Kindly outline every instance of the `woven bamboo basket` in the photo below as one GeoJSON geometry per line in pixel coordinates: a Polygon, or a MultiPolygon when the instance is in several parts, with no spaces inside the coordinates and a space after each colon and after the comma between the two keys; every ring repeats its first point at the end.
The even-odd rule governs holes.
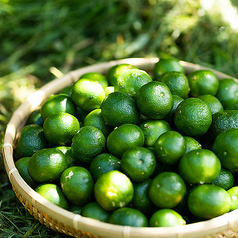
{"type": "MultiPolygon", "coordinates": [[[[105,223],[78,215],[63,209],[51,203],[42,197],[37,193],[23,180],[15,166],[13,156],[14,143],[18,133],[21,129],[31,112],[38,108],[48,97],[48,96],[61,90],[65,87],[71,85],[78,80],[79,76],[85,73],[95,71],[93,72],[105,73],[111,67],[118,64],[128,63],[150,72],[159,58],[130,58],[92,65],[68,73],[61,78],[57,78],[42,87],[29,96],[26,100],[13,114],[7,126],[5,134],[3,147],[4,163],[9,180],[16,195],[27,211],[37,220],[46,226],[58,232],[74,237],[92,237],[96,238],[101,237],[126,238],[154,238],[192,238],[199,237],[207,238],[238,237],[238,210],[233,211],[210,220],[187,225],[179,227],[169,228],[164,227],[160,228],[149,227],[147,228],[138,228],[126,226],[122,226],[105,223]]],[[[195,70],[204,69],[209,69],[198,65],[186,62],[180,61],[187,74],[195,70]]],[[[219,79],[231,77],[220,72],[210,69],[216,74],[219,79]]]]}

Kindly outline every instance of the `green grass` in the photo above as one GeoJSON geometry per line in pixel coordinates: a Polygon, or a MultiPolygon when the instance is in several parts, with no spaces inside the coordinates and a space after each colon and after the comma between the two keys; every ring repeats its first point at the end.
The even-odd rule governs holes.
{"type": "MultiPolygon", "coordinates": [[[[28,95],[55,77],[52,68],[56,69],[63,73],[84,66],[105,61],[130,57],[160,57],[168,54],[183,60],[199,64],[213,68],[238,78],[238,55],[237,34],[221,16],[218,10],[214,7],[212,11],[207,12],[202,9],[199,1],[193,0],[165,0],[161,1],[151,0],[107,0],[101,1],[91,0],[69,1],[65,0],[45,1],[2,0],[0,4],[0,36],[1,42],[0,65],[0,150],[2,147],[3,137],[6,126],[13,112],[24,100],[28,95]]],[[[0,160],[0,231],[1,237],[62,237],[64,236],[52,231],[39,223],[28,214],[12,192],[11,187],[5,172],[2,160],[0,160]]],[[[237,6],[236,2],[232,0],[233,4],[237,6]]]]}

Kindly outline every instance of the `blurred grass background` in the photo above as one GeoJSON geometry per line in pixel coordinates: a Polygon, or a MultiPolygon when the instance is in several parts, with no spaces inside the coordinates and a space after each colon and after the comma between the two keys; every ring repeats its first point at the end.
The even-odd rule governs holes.
{"type": "MultiPolygon", "coordinates": [[[[208,1],[204,0],[100,0],[51,0],[47,1],[9,0],[0,0],[0,7],[0,145],[0,150],[2,147],[3,137],[6,126],[13,112],[28,95],[55,77],[53,68],[63,73],[84,66],[100,62],[130,57],[160,57],[166,55],[171,55],[182,60],[210,67],[228,74],[234,77],[238,77],[238,56],[237,31],[238,27],[237,16],[237,10],[238,4],[236,0],[212,0],[208,1]]],[[[41,225],[29,215],[15,197],[4,170],[2,160],[0,160],[0,231],[1,237],[64,237],[41,225]]]]}

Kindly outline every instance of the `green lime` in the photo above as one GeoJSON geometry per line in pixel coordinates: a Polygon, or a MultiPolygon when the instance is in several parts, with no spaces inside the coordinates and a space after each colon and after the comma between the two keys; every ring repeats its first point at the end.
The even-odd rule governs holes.
{"type": "Polygon", "coordinates": [[[84,166],[88,167],[93,159],[95,157],[101,153],[104,149],[106,144],[106,140],[104,135],[101,130],[94,126],[84,126],[78,131],[72,139],[71,149],[74,160],[76,165],[84,166]]]}
{"type": "Polygon", "coordinates": [[[176,164],[179,160],[184,154],[186,150],[186,143],[184,138],[179,132],[175,131],[168,131],[159,136],[154,145],[154,150],[157,160],[165,164],[169,164],[172,165],[176,164]]]}
{"type": "Polygon", "coordinates": [[[121,160],[120,160],[116,157],[108,153],[103,153],[98,155],[92,160],[92,161],[89,169],[95,181],[103,174],[109,171],[114,170],[121,170],[121,160]]]}
{"type": "Polygon", "coordinates": [[[108,222],[109,216],[110,218],[111,213],[103,209],[97,202],[94,201],[89,203],[85,204],[81,212],[81,214],[82,216],[87,217],[98,220],[104,222],[108,222]]]}
{"type": "Polygon", "coordinates": [[[36,109],[38,110],[34,110],[29,116],[27,120],[26,125],[35,124],[40,125],[38,126],[43,126],[43,118],[42,120],[40,109],[36,109]]]}
{"type": "Polygon", "coordinates": [[[172,95],[173,97],[173,106],[171,110],[164,119],[170,124],[170,126],[174,127],[174,115],[177,108],[179,104],[183,101],[184,101],[184,99],[177,95],[172,95]]]}
{"type": "Polygon", "coordinates": [[[119,91],[120,92],[125,93],[135,98],[136,95],[139,89],[144,85],[152,81],[152,78],[151,77],[146,71],[138,69],[131,69],[125,71],[121,74],[119,76],[117,79],[117,82],[115,86],[115,91],[119,91]]]}
{"type": "Polygon", "coordinates": [[[149,197],[149,188],[152,181],[152,180],[150,177],[142,182],[139,182],[133,183],[134,191],[134,195],[132,200],[131,203],[132,208],[134,208],[142,212],[144,213],[142,214],[148,215],[152,214],[157,208],[153,203],[149,197]]]}
{"type": "Polygon", "coordinates": [[[109,218],[109,223],[125,226],[136,227],[148,227],[148,221],[145,215],[140,211],[136,209],[127,207],[122,207],[113,212],[109,218]]]}
{"type": "Polygon", "coordinates": [[[14,159],[18,160],[19,159],[23,157],[31,157],[35,152],[44,148],[48,147],[48,142],[45,137],[44,132],[42,127],[36,124],[30,124],[32,125],[27,125],[23,127],[23,128],[20,132],[16,140],[16,144],[14,152],[14,159]]]}
{"type": "Polygon", "coordinates": [[[157,211],[151,216],[149,223],[151,228],[152,227],[175,227],[179,226],[186,225],[186,222],[180,214],[175,211],[171,209],[161,209],[157,211]]]}
{"type": "Polygon", "coordinates": [[[61,188],[57,185],[56,184],[44,183],[45,184],[41,184],[36,187],[35,191],[41,195],[43,197],[50,202],[58,206],[67,210],[68,208],[68,202],[66,198],[62,192],[61,188]]]}
{"type": "Polygon", "coordinates": [[[234,105],[238,103],[238,82],[231,78],[223,78],[225,79],[221,79],[219,83],[219,87],[216,96],[222,104],[224,108],[234,105]]]}
{"type": "Polygon", "coordinates": [[[123,124],[130,123],[136,124],[139,118],[140,114],[135,101],[132,97],[124,93],[118,92],[114,92],[110,94],[109,94],[107,98],[102,102],[101,109],[102,115],[106,123],[110,126],[115,127],[119,126],[123,124]]]}
{"type": "Polygon", "coordinates": [[[71,147],[69,146],[56,146],[55,148],[60,150],[65,156],[68,163],[68,167],[74,166],[74,160],[72,156],[71,147]]]}
{"type": "Polygon", "coordinates": [[[28,161],[29,161],[31,157],[22,157],[22,158],[17,161],[16,161],[15,165],[19,173],[24,180],[28,185],[34,189],[37,187],[38,183],[34,180],[33,180],[28,171],[27,167],[28,161]]]}
{"type": "Polygon", "coordinates": [[[193,150],[183,155],[179,162],[178,167],[179,174],[183,177],[184,180],[190,184],[196,184],[211,183],[219,174],[221,170],[221,163],[219,159],[216,155],[216,154],[211,151],[207,149],[199,149],[197,150],[193,150]]]}
{"type": "Polygon", "coordinates": [[[111,93],[115,91],[115,90],[114,86],[109,86],[104,90],[105,92],[105,98],[111,93]]]}
{"type": "Polygon", "coordinates": [[[219,134],[216,138],[213,145],[213,150],[220,160],[223,167],[230,170],[233,170],[238,168],[238,149],[237,145],[238,141],[238,128],[232,128],[228,130],[219,134]]]}
{"type": "Polygon", "coordinates": [[[219,186],[225,189],[226,190],[231,189],[229,188],[233,187],[234,183],[234,177],[231,171],[226,169],[222,168],[220,173],[217,177],[212,183],[215,185],[219,186]]]}
{"type": "Polygon", "coordinates": [[[186,186],[184,181],[181,176],[176,173],[172,172],[163,172],[159,174],[153,179],[149,188],[149,196],[152,201],[157,207],[162,208],[172,208],[178,205],[183,198],[185,194],[186,190],[186,186]]]}
{"type": "Polygon", "coordinates": [[[145,141],[143,132],[140,127],[134,124],[123,124],[110,133],[107,139],[107,148],[109,152],[115,156],[120,159],[123,153],[128,149],[136,146],[140,147],[144,145],[144,141],[145,141]]]}
{"type": "Polygon", "coordinates": [[[122,172],[123,172],[134,182],[140,182],[144,181],[152,175],[155,169],[156,164],[156,160],[154,155],[149,149],[142,147],[135,147],[127,149],[122,155],[121,160],[121,166],[122,172]]]}
{"type": "Polygon", "coordinates": [[[175,95],[179,96],[184,99],[188,98],[189,92],[190,92],[190,88],[188,80],[185,74],[181,72],[176,71],[172,71],[164,74],[159,80],[160,81],[166,84],[169,88],[172,94],[175,95]]]}
{"type": "Polygon", "coordinates": [[[238,186],[234,186],[227,190],[227,192],[229,195],[231,200],[231,204],[230,211],[236,210],[238,207],[238,186]]]}
{"type": "Polygon", "coordinates": [[[230,211],[231,204],[231,200],[229,195],[227,191],[224,189],[218,186],[210,184],[202,184],[204,185],[199,185],[194,187],[190,192],[188,196],[188,205],[190,210],[192,214],[200,218],[205,219],[210,219],[221,215],[226,213],[230,211]]]}
{"type": "Polygon", "coordinates": [[[107,77],[102,74],[97,72],[89,72],[87,73],[86,73],[80,76],[79,79],[89,79],[95,81],[96,81],[104,88],[102,89],[106,89],[107,85],[108,87],[108,82],[106,78],[107,77]]]}
{"type": "Polygon", "coordinates": [[[147,147],[154,147],[154,145],[159,136],[165,132],[172,130],[170,125],[167,121],[163,120],[145,120],[141,125],[140,123],[140,128],[141,128],[144,134],[145,140],[145,144],[143,144],[147,147]]]}
{"type": "Polygon", "coordinates": [[[212,122],[208,132],[209,136],[214,140],[221,132],[225,132],[227,130],[231,128],[238,128],[238,123],[237,125],[238,117],[238,110],[223,110],[225,111],[215,113],[212,117],[212,122]]]}
{"type": "Polygon", "coordinates": [[[105,93],[103,87],[96,81],[88,79],[83,78],[74,83],[71,90],[71,97],[74,103],[85,112],[89,112],[95,109],[100,108],[103,101],[105,97],[105,93]]]}
{"type": "Polygon", "coordinates": [[[66,158],[63,153],[59,150],[55,148],[46,148],[38,151],[33,154],[28,162],[27,167],[29,173],[32,178],[37,182],[42,183],[49,182],[53,182],[57,181],[60,177],[61,173],[68,167],[68,162],[66,158]]]}
{"type": "Polygon", "coordinates": [[[185,141],[186,145],[186,149],[185,153],[186,153],[193,150],[201,149],[202,147],[202,146],[197,140],[192,137],[186,136],[184,136],[185,141]]]}
{"type": "Polygon", "coordinates": [[[113,66],[110,68],[109,69],[107,73],[107,76],[106,76],[109,83],[109,85],[114,86],[117,84],[117,80],[118,78],[124,71],[132,69],[136,69],[138,67],[132,66],[134,65],[123,63],[125,64],[120,64],[113,66]]]}
{"type": "Polygon", "coordinates": [[[60,184],[63,192],[67,198],[72,204],[79,205],[84,205],[89,202],[93,199],[93,194],[94,184],[93,179],[89,171],[85,168],[78,166],[74,166],[68,168],[64,170],[60,177],[60,184]]]}
{"type": "Polygon", "coordinates": [[[207,104],[200,99],[196,98],[187,98],[179,104],[175,112],[174,117],[174,122],[177,129],[182,135],[194,137],[204,135],[208,130],[212,122],[212,116],[211,111],[207,104]]]}
{"type": "Polygon", "coordinates": [[[138,91],[136,97],[136,103],[141,113],[147,117],[151,119],[162,119],[166,117],[167,115],[171,110],[173,106],[173,97],[171,92],[167,85],[161,82],[156,81],[152,81],[142,86],[138,91]]]}
{"type": "Polygon", "coordinates": [[[72,100],[68,95],[64,94],[55,94],[57,95],[52,95],[45,101],[41,107],[41,116],[44,122],[49,115],[56,114],[56,113],[63,112],[68,113],[74,115],[76,114],[76,106],[72,100]]]}
{"type": "Polygon", "coordinates": [[[159,80],[166,72],[179,71],[177,72],[185,73],[184,69],[180,63],[178,59],[171,57],[167,58],[163,57],[165,58],[160,58],[158,62],[155,63],[153,70],[153,75],[155,80],[159,80]]]}
{"type": "Polygon", "coordinates": [[[78,119],[74,116],[68,113],[60,112],[61,113],[53,114],[51,115],[46,118],[43,125],[44,134],[47,140],[52,144],[56,146],[65,145],[70,145],[74,136],[80,128],[80,125],[78,119]]]}
{"type": "Polygon", "coordinates": [[[194,71],[188,75],[188,79],[190,87],[190,96],[194,97],[198,97],[200,95],[209,94],[213,96],[215,96],[218,90],[219,86],[219,81],[216,75],[212,71],[208,70],[196,70],[194,71]]]}
{"type": "Polygon", "coordinates": [[[215,96],[206,94],[207,95],[202,95],[198,96],[198,98],[204,101],[209,107],[211,111],[212,115],[218,112],[222,112],[223,111],[223,107],[220,101],[215,96]]]}
{"type": "Polygon", "coordinates": [[[124,174],[121,172],[116,170],[112,170],[101,175],[97,180],[94,187],[94,193],[96,201],[98,202],[101,207],[108,211],[113,211],[121,207],[125,207],[126,206],[130,203],[133,198],[133,193],[134,191],[132,183],[128,177],[124,174]]]}
{"type": "Polygon", "coordinates": [[[105,123],[105,122],[102,115],[101,109],[95,109],[93,110],[87,114],[84,120],[83,125],[86,126],[94,126],[101,130],[106,138],[114,128],[112,127],[105,123]]]}
{"type": "Polygon", "coordinates": [[[76,205],[69,202],[69,209],[67,209],[75,214],[77,214],[81,215],[82,210],[83,206],[79,205],[76,205]]]}

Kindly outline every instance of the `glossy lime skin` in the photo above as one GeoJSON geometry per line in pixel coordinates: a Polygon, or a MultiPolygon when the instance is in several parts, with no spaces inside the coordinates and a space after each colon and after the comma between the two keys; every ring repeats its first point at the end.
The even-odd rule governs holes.
{"type": "Polygon", "coordinates": [[[196,184],[211,183],[219,174],[221,170],[221,163],[219,159],[214,152],[211,151],[207,149],[197,149],[199,150],[194,150],[187,153],[183,155],[179,162],[178,167],[179,174],[183,177],[183,179],[189,183],[190,184],[196,184]]]}
{"type": "Polygon", "coordinates": [[[125,207],[121,208],[120,208],[113,212],[111,216],[109,218],[109,223],[121,225],[125,226],[138,227],[147,227],[148,225],[148,221],[145,215],[141,212],[140,211],[133,208],[125,207]]]}
{"type": "Polygon", "coordinates": [[[124,174],[121,172],[116,170],[112,170],[100,176],[96,182],[94,188],[94,193],[96,201],[106,210],[109,211],[113,211],[117,209],[118,208],[127,206],[131,201],[133,197],[133,191],[134,191],[132,183],[128,177],[124,174]]]}
{"type": "Polygon", "coordinates": [[[188,205],[190,210],[194,215],[203,219],[210,219],[221,215],[230,211],[231,204],[231,200],[229,195],[226,190],[218,186],[210,184],[202,184],[204,185],[199,185],[193,188],[190,192],[188,196],[188,205]]]}
{"type": "Polygon", "coordinates": [[[186,222],[179,213],[171,209],[161,209],[157,211],[151,216],[149,223],[151,227],[174,227],[181,226],[186,224],[186,222]]]}
{"type": "Polygon", "coordinates": [[[172,208],[179,204],[185,194],[186,190],[186,186],[184,181],[181,176],[174,172],[163,172],[159,174],[153,179],[149,189],[149,196],[152,201],[157,207],[162,208],[172,208]]]}
{"type": "Polygon", "coordinates": [[[77,205],[84,205],[88,202],[92,201],[93,197],[93,193],[94,183],[93,179],[90,173],[87,169],[80,166],[74,166],[68,168],[61,174],[60,181],[60,185],[64,194],[71,203],[77,205]]]}
{"type": "Polygon", "coordinates": [[[63,193],[59,185],[48,183],[44,183],[46,184],[41,184],[36,187],[35,191],[38,193],[47,200],[52,203],[58,206],[67,210],[69,205],[68,206],[68,201],[63,193]]]}

